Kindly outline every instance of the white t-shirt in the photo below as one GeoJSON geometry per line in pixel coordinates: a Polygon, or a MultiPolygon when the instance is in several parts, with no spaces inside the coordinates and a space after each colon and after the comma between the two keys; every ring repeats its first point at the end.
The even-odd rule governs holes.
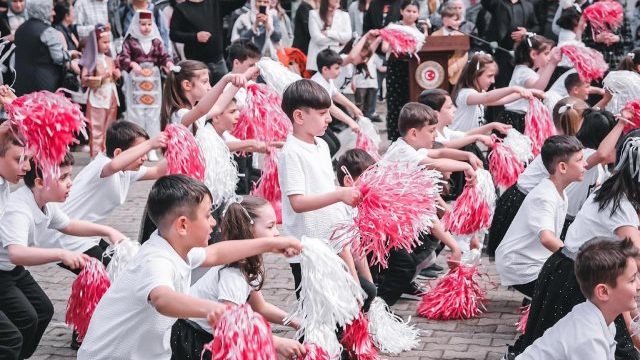
{"type": "MultiPolygon", "coordinates": [[[[182,121],[182,117],[188,113],[191,109],[183,108],[179,109],[172,114],[171,113],[170,119],[170,123],[175,124],[181,124],[182,121]]],[[[195,121],[195,124],[199,127],[205,126],[204,125],[206,121],[206,117],[204,116],[195,121]]],[[[192,125],[190,125],[188,129],[192,130],[192,125]]]]}
{"type": "Polygon", "coordinates": [[[602,313],[594,304],[588,301],[575,305],[572,310],[552,327],[546,330],[544,334],[530,345],[523,353],[516,357],[516,360],[583,360],[587,359],[614,360],[615,356],[616,341],[614,339],[616,331],[614,323],[607,325],[602,313]]]}
{"type": "Polygon", "coordinates": [[[353,77],[353,81],[356,88],[376,88],[376,90],[378,86],[377,77],[377,67],[382,65],[382,61],[380,57],[374,54],[370,58],[367,62],[366,65],[370,76],[367,78],[366,73],[362,72],[356,73],[353,77]]]}
{"type": "Polygon", "coordinates": [[[415,165],[417,165],[428,156],[428,150],[424,148],[418,149],[417,150],[408,144],[402,138],[398,138],[395,142],[391,144],[382,158],[381,161],[396,162],[409,162],[415,165]]]}
{"type": "Polygon", "coordinates": [[[47,203],[41,211],[35,200],[32,191],[28,187],[24,186],[10,194],[5,213],[0,224],[0,240],[2,243],[0,250],[0,270],[5,271],[9,271],[15,268],[15,265],[10,262],[7,247],[11,245],[37,246],[36,236],[47,229],[63,229],[67,227],[70,221],[68,216],[60,209],[56,203],[47,203]]]}
{"type": "MultiPolygon", "coordinates": [[[[247,282],[239,268],[234,267],[216,266],[207,271],[196,283],[192,285],[189,292],[191,296],[198,298],[210,300],[217,302],[227,301],[239,305],[246,303],[250,294],[253,289],[247,282]]],[[[204,330],[211,333],[212,329],[207,320],[203,318],[195,318],[191,320],[198,324],[204,330]]]]}
{"type": "MultiPolygon", "coordinates": [[[[568,206],[567,215],[575,217],[590,194],[608,178],[609,174],[607,170],[600,164],[597,164],[584,172],[583,180],[571,183],[566,189],[569,203],[568,206]]],[[[583,151],[584,159],[587,159],[596,152],[596,150],[585,148],[583,151]]]]}
{"type": "Polygon", "coordinates": [[[459,91],[455,103],[457,108],[454,119],[450,128],[456,130],[467,132],[476,128],[485,122],[484,116],[484,105],[467,105],[467,98],[472,94],[480,94],[477,90],[470,88],[464,88],[459,91]]]}
{"type": "Polygon", "coordinates": [[[623,195],[620,201],[620,206],[611,216],[611,210],[613,207],[613,201],[603,210],[599,212],[599,204],[594,201],[594,194],[591,194],[578,213],[574,221],[569,228],[565,240],[565,247],[573,253],[577,253],[581,246],[586,242],[595,237],[602,237],[617,238],[615,232],[619,227],[627,226],[638,227],[640,223],[637,212],[627,198],[623,195]]]}
{"type": "MultiPolygon", "coordinates": [[[[60,209],[71,218],[97,223],[107,219],[114,210],[125,202],[131,186],[146,174],[147,168],[143,166],[137,171],[120,171],[110,176],[101,177],[101,173],[104,167],[112,160],[103,153],[100,153],[86,166],[76,176],[68,198],[64,203],[60,204],[60,209]]],[[[72,251],[78,251],[83,252],[99,243],[100,237],[79,237],[66,235],[54,230],[50,230],[36,234],[38,246],[49,248],[62,248],[72,251]]]]}
{"type": "Polygon", "coordinates": [[[124,360],[171,359],[170,337],[171,327],[177,319],[161,315],[149,302],[150,292],[159,287],[167,287],[177,292],[187,294],[189,290],[192,266],[180,257],[170,244],[155,231],[149,240],[142,245],[137,255],[131,260],[126,269],[111,285],[98,304],[92,317],[86,336],[78,353],[78,359],[83,360],[120,359],[124,360]]]}
{"type": "Polygon", "coordinates": [[[435,140],[441,143],[449,141],[456,140],[466,137],[466,133],[464,132],[450,129],[447,125],[442,130],[442,132],[438,130],[436,130],[436,136],[435,140]]]}
{"type": "MultiPolygon", "coordinates": [[[[530,80],[537,81],[540,76],[534,70],[525,65],[517,65],[514,69],[511,80],[510,81],[509,86],[515,86],[526,87],[525,83],[530,80]]],[[[526,99],[520,99],[505,105],[505,110],[514,111],[518,111],[526,113],[529,109],[529,101],[526,99]]]]}
{"type": "MultiPolygon", "coordinates": [[[[289,135],[281,151],[278,155],[278,168],[279,182],[282,194],[282,219],[283,233],[299,239],[303,236],[320,239],[329,239],[336,225],[348,219],[347,207],[342,203],[336,203],[320,209],[312,211],[297,213],[292,209],[289,199],[289,195],[318,195],[336,191],[336,180],[332,165],[328,146],[325,141],[320,138],[315,137],[315,144],[309,144],[297,138],[293,135],[289,135]]],[[[291,263],[299,263],[299,257],[294,257],[287,260],[291,263]]]]}
{"type": "Polygon", "coordinates": [[[237,165],[234,160],[225,141],[216,131],[211,123],[207,123],[202,127],[200,127],[195,136],[196,141],[203,154],[205,154],[205,174],[204,183],[212,194],[214,206],[220,205],[235,195],[236,185],[238,181],[238,172],[237,165]]]}
{"type": "Polygon", "coordinates": [[[10,189],[9,182],[0,176],[0,219],[2,218],[8,202],[10,193],[10,189]]]}
{"type": "Polygon", "coordinates": [[[547,259],[552,253],[540,243],[540,233],[544,230],[552,231],[556,236],[560,235],[565,220],[568,203],[566,194],[559,194],[554,184],[548,179],[543,179],[526,197],[504,237],[496,251],[495,263],[502,285],[506,286],[526,284],[537,279],[540,270],[547,259]]]}
{"type": "Polygon", "coordinates": [[[534,188],[544,179],[549,178],[550,175],[544,164],[540,155],[537,155],[529,164],[525,169],[523,173],[519,175],[517,183],[519,189],[526,194],[527,194],[534,188]]]}
{"type": "Polygon", "coordinates": [[[339,90],[336,87],[333,79],[326,80],[321,74],[320,72],[316,72],[311,78],[311,80],[317,83],[323,87],[329,94],[332,99],[335,95],[339,94],[339,90]]]}

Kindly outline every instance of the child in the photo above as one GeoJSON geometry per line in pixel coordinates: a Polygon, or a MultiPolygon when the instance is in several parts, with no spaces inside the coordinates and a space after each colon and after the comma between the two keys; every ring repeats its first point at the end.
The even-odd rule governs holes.
{"type": "Polygon", "coordinates": [[[549,359],[604,359],[613,360],[619,356],[616,350],[618,335],[613,322],[622,313],[637,310],[636,298],[640,289],[637,263],[640,253],[632,241],[628,240],[619,241],[611,239],[597,238],[585,244],[575,261],[575,277],[581,291],[588,300],[577,305],[565,316],[531,345],[516,360],[549,359]]]}
{"type": "MultiPolygon", "coordinates": [[[[252,67],[260,60],[261,54],[259,49],[252,42],[245,40],[237,40],[232,42],[227,49],[228,53],[227,59],[227,63],[231,65],[231,73],[238,74],[243,74],[252,67]]],[[[246,96],[246,91],[244,88],[240,88],[236,94],[236,103],[241,109],[244,105],[246,96]]],[[[256,79],[249,79],[251,81],[256,79]]]]}
{"type": "MultiPolygon", "coordinates": [[[[158,29],[153,20],[153,13],[145,10],[134,13],[123,43],[121,51],[117,58],[120,68],[126,72],[125,81],[125,87],[127,111],[127,120],[135,123],[143,127],[149,136],[154,137],[160,132],[160,111],[162,99],[161,81],[159,67],[167,74],[173,65],[169,55],[165,49],[158,29]]],[[[149,156],[150,162],[159,160],[155,151],[150,151],[149,156]]]]}
{"type": "Polygon", "coordinates": [[[268,251],[283,252],[288,255],[297,254],[301,248],[299,241],[291,238],[262,238],[251,240],[224,242],[205,247],[215,222],[211,216],[212,198],[205,185],[184,175],[171,175],[158,179],[151,190],[147,205],[149,215],[158,228],[131,261],[125,272],[113,282],[95,309],[86,336],[78,353],[78,359],[171,359],[168,332],[177,318],[207,318],[214,324],[226,307],[214,301],[198,299],[187,295],[190,284],[191,270],[199,266],[214,266],[230,263],[268,251]]]}
{"type": "Polygon", "coordinates": [[[382,59],[365,46],[360,53],[363,63],[355,66],[355,74],[353,75],[352,86],[354,93],[355,103],[361,111],[365,117],[372,119],[372,121],[378,122],[382,121],[376,113],[376,95],[378,90],[377,69],[383,65],[382,59]]]}
{"type": "Polygon", "coordinates": [[[546,140],[541,150],[541,160],[551,176],[543,180],[527,195],[496,251],[496,267],[503,286],[511,286],[529,298],[533,296],[533,292],[540,269],[549,256],[564,245],[558,237],[561,232],[565,220],[568,203],[565,190],[568,185],[583,178],[586,164],[583,156],[582,145],[574,136],[560,135],[555,135],[546,140]]]}
{"type": "MultiPolygon", "coordinates": [[[[462,21],[460,12],[454,4],[445,4],[440,11],[440,15],[442,19],[442,27],[431,34],[431,36],[460,36],[465,34],[458,31],[462,21]]],[[[447,68],[449,84],[453,87],[458,81],[462,71],[468,60],[468,52],[463,50],[459,50],[454,52],[452,56],[448,60],[448,68],[447,68]]]]}
{"type": "Polygon", "coordinates": [[[0,294],[0,309],[21,333],[22,343],[19,359],[29,358],[35,350],[54,312],[52,303],[25,267],[45,264],[59,261],[71,268],[81,268],[90,257],[82,253],[59,248],[41,249],[36,240],[37,236],[46,229],[56,229],[66,234],[78,236],[101,236],[108,239],[113,245],[125,237],[113,228],[84,221],[69,218],[55,203],[64,201],[67,197],[72,183],[71,176],[73,158],[69,152],[61,164],[58,177],[45,186],[41,174],[41,169],[31,160],[31,168],[24,176],[25,185],[11,194],[6,207],[6,211],[0,223],[0,239],[2,243],[0,250],[0,285],[3,290],[0,294]]]}
{"type": "Polygon", "coordinates": [[[527,99],[531,99],[533,95],[543,97],[539,90],[529,90],[519,86],[513,86],[487,91],[490,86],[494,84],[496,75],[498,71],[497,64],[490,55],[483,53],[475,53],[465,66],[458,82],[454,88],[452,99],[457,108],[456,115],[451,126],[452,129],[466,132],[472,130],[485,124],[484,111],[485,106],[494,106],[503,105],[522,98],[527,99]]]}
{"type": "Polygon", "coordinates": [[[115,82],[120,76],[120,72],[113,58],[109,55],[111,43],[110,34],[110,25],[99,25],[90,33],[81,59],[82,71],[81,75],[83,86],[89,87],[89,93],[87,103],[86,116],[90,125],[90,153],[92,157],[105,150],[105,141],[104,134],[111,124],[116,121],[117,109],[119,105],[115,82]]]}
{"type": "Polygon", "coordinates": [[[583,101],[587,101],[590,93],[591,87],[589,82],[582,81],[577,73],[571,73],[566,76],[564,83],[567,92],[570,97],[583,101]]]}
{"type": "MultiPolygon", "coordinates": [[[[286,316],[286,312],[265,300],[260,290],[265,282],[265,271],[262,256],[258,254],[229,264],[213,267],[190,288],[189,294],[196,298],[209,300],[232,306],[248,303],[254,311],[264,316],[268,322],[284,325],[283,321],[286,316]]],[[[231,200],[226,209],[221,225],[223,240],[232,242],[243,241],[240,239],[271,238],[279,236],[275,212],[269,202],[259,197],[247,196],[231,200]]],[[[201,358],[203,346],[213,340],[211,325],[203,318],[194,318],[189,320],[180,319],[173,325],[171,333],[171,346],[174,357],[186,360],[196,360],[201,358]]],[[[279,354],[287,358],[293,354],[300,356],[305,348],[299,342],[281,337],[273,336],[274,343],[279,354]]],[[[290,322],[289,327],[297,329],[297,324],[290,322]]]]}
{"type": "MultiPolygon", "coordinates": [[[[582,16],[582,8],[575,6],[570,6],[560,12],[559,16],[555,24],[559,27],[558,38],[558,47],[569,44],[574,45],[584,46],[581,40],[582,39],[582,35],[587,24],[586,20],[582,16]]],[[[574,67],[570,60],[564,55],[556,68],[551,78],[550,83],[555,82],[560,76],[574,67]]]]}
{"type": "Polygon", "coordinates": [[[617,113],[625,106],[627,102],[638,99],[640,95],[640,49],[635,49],[621,58],[620,63],[617,70],[609,72],[603,81],[603,87],[605,87],[602,98],[595,106],[606,109],[613,113],[617,113]]]}

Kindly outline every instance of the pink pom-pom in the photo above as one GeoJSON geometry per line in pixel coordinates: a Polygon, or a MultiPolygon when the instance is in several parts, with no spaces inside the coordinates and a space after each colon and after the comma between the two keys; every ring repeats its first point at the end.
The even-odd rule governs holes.
{"type": "Polygon", "coordinates": [[[405,26],[393,24],[389,24],[386,28],[380,29],[379,34],[380,38],[385,42],[389,44],[389,50],[396,56],[408,54],[413,54],[417,55],[417,53],[421,48],[424,42],[424,35],[418,31],[405,26]]]}
{"type": "Polygon", "coordinates": [[[492,214],[492,209],[486,198],[482,193],[480,188],[476,185],[473,186],[467,185],[453,205],[450,211],[446,213],[442,219],[445,228],[454,234],[459,235],[470,235],[475,233],[490,226],[492,214]]]}
{"type": "Polygon", "coordinates": [[[204,159],[193,135],[187,128],[180,124],[168,124],[165,130],[168,140],[166,150],[164,155],[167,161],[168,174],[183,174],[194,178],[201,181],[204,180],[204,159]]]}
{"type": "Polygon", "coordinates": [[[60,94],[56,94],[46,91],[40,91],[24,95],[15,99],[10,103],[5,104],[5,108],[12,124],[18,129],[18,136],[23,139],[32,154],[42,173],[44,183],[48,184],[59,176],[59,165],[63,160],[71,144],[77,143],[76,134],[84,133],[86,120],[79,106],[60,94]]]}
{"type": "Polygon", "coordinates": [[[538,155],[542,146],[548,137],[556,134],[556,129],[549,111],[547,107],[538,99],[531,99],[529,105],[529,110],[525,117],[525,134],[532,140],[532,151],[534,156],[538,155]]]}
{"type": "Polygon", "coordinates": [[[247,359],[260,360],[277,360],[277,359],[270,326],[263,316],[258,313],[254,312],[248,304],[244,304],[236,307],[229,307],[217,323],[213,331],[213,341],[203,347],[203,354],[206,349],[212,353],[211,360],[247,359]]]}
{"type": "Polygon", "coordinates": [[[109,287],[110,283],[106,270],[103,264],[96,259],[92,258],[85,263],[84,267],[75,280],[72,285],[71,293],[68,301],[65,322],[75,330],[78,334],[78,340],[81,341],[85,337],[93,313],[98,303],[109,287]]]}
{"type": "Polygon", "coordinates": [[[520,307],[521,315],[519,319],[519,321],[514,325],[517,327],[517,331],[518,331],[523,334],[525,333],[527,322],[530,310],[530,305],[528,305],[521,308],[520,307]]]}
{"type": "Polygon", "coordinates": [[[494,142],[491,153],[489,155],[489,169],[495,185],[503,189],[508,188],[517,182],[518,177],[524,170],[524,164],[520,161],[515,153],[499,139],[494,137],[494,142]]]}
{"type": "Polygon", "coordinates": [[[434,320],[457,320],[474,318],[478,316],[482,313],[486,299],[486,292],[477,282],[475,278],[478,274],[478,270],[477,266],[469,266],[461,264],[448,272],[443,278],[439,280],[435,287],[423,296],[417,310],[418,315],[434,320]]]}
{"type": "Polygon", "coordinates": [[[305,343],[304,346],[305,346],[306,354],[301,360],[332,360],[328,352],[318,345],[314,343],[305,343]]]}
{"type": "Polygon", "coordinates": [[[593,3],[585,9],[582,15],[589,23],[591,26],[593,39],[599,34],[603,32],[612,32],[618,29],[623,24],[623,8],[621,4],[616,1],[611,1],[604,0],[593,3]]]}
{"type": "Polygon", "coordinates": [[[354,185],[360,191],[361,197],[353,223],[338,228],[332,236],[332,240],[350,242],[355,253],[372,255],[372,264],[379,263],[383,268],[387,266],[387,255],[391,249],[403,249],[410,251],[419,244],[418,235],[429,228],[436,217],[437,196],[440,190],[440,173],[404,162],[392,163],[385,162],[377,164],[363,172],[354,185]]]}
{"type": "Polygon", "coordinates": [[[570,45],[562,45],[561,50],[562,54],[568,58],[574,66],[581,80],[587,82],[602,78],[609,67],[608,63],[604,59],[602,54],[598,51],[584,46],[570,45]]]}
{"type": "Polygon", "coordinates": [[[632,130],[640,128],[640,100],[632,100],[627,103],[623,108],[622,112],[630,112],[632,116],[631,119],[627,119],[631,122],[626,123],[623,129],[623,133],[627,133],[632,130]]]}
{"type": "Polygon", "coordinates": [[[368,135],[361,131],[356,133],[356,144],[355,148],[363,150],[373,157],[376,161],[380,160],[379,150],[378,147],[373,140],[368,135]]]}
{"type": "Polygon", "coordinates": [[[274,90],[263,84],[249,84],[246,88],[247,93],[245,103],[240,112],[238,122],[235,126],[232,135],[242,139],[255,139],[265,141],[280,141],[285,139],[288,134],[292,131],[292,124],[290,120],[281,108],[281,100],[278,94],[274,90]]]}
{"type": "Polygon", "coordinates": [[[270,202],[276,212],[277,222],[281,223],[282,219],[281,210],[281,191],[279,183],[278,171],[276,155],[276,151],[272,150],[266,156],[261,176],[257,183],[252,190],[252,195],[260,196],[270,202]]]}
{"type": "Polygon", "coordinates": [[[364,314],[361,312],[358,317],[346,326],[341,341],[341,343],[349,355],[350,359],[367,360],[375,360],[379,358],[378,354],[378,350],[373,341],[368,329],[368,321],[364,314]]]}

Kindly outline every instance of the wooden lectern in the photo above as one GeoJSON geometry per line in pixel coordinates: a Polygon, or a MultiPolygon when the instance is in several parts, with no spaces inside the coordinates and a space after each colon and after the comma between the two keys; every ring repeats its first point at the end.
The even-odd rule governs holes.
{"type": "Polygon", "coordinates": [[[422,49],[418,52],[419,60],[414,57],[409,61],[409,75],[410,97],[411,101],[417,101],[418,97],[423,90],[427,88],[441,88],[449,91],[448,72],[448,59],[452,56],[455,51],[461,50],[468,51],[469,47],[469,37],[465,35],[456,35],[454,36],[427,36],[422,49]],[[422,81],[417,78],[420,77],[422,81]]]}

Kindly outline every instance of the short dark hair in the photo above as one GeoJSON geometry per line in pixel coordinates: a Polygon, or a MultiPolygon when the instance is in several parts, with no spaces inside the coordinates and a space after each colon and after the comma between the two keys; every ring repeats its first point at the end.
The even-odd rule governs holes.
{"type": "Polygon", "coordinates": [[[401,136],[405,136],[411,128],[420,129],[427,125],[434,125],[438,123],[437,113],[430,107],[417,102],[410,102],[405,104],[401,110],[398,119],[398,129],[401,136]]]}
{"type": "Polygon", "coordinates": [[[337,178],[340,186],[344,186],[344,180],[346,176],[350,174],[355,181],[361,174],[376,162],[374,158],[365,151],[361,149],[350,149],[343,154],[337,161],[336,166],[337,178]],[[348,174],[343,170],[343,166],[348,172],[348,174]]]}
{"type": "Polygon", "coordinates": [[[285,89],[282,99],[282,108],[286,115],[293,121],[293,114],[296,109],[312,109],[316,110],[329,109],[332,104],[331,98],[326,89],[314,81],[306,79],[302,79],[294,82],[285,89]]]}
{"type": "Polygon", "coordinates": [[[112,158],[116,149],[120,149],[124,151],[130,148],[135,142],[139,138],[149,139],[149,136],[145,130],[140,126],[134,123],[127,121],[116,121],[107,129],[106,136],[106,155],[110,158],[112,158]]]}
{"type": "MultiPolygon", "coordinates": [[[[42,171],[40,167],[34,158],[30,158],[30,170],[26,172],[23,178],[25,185],[29,188],[33,188],[35,185],[35,180],[38,178],[42,178],[42,171]]],[[[67,152],[63,160],[59,165],[59,167],[72,166],[75,164],[75,158],[71,152],[67,152]]]]}
{"type": "Polygon", "coordinates": [[[575,261],[574,268],[577,281],[584,296],[588,299],[593,297],[595,287],[599,284],[605,284],[615,288],[617,285],[617,278],[624,273],[627,265],[628,259],[637,259],[640,255],[640,251],[635,246],[631,239],[620,240],[611,238],[596,237],[582,245],[575,261]]]}
{"type": "Polygon", "coordinates": [[[336,64],[342,65],[343,61],[340,55],[335,51],[331,49],[327,48],[319,52],[316,59],[318,72],[319,70],[321,73],[324,67],[330,67],[336,64]]]}
{"type": "Polygon", "coordinates": [[[574,30],[577,25],[579,24],[580,18],[583,15],[573,6],[562,10],[559,17],[556,21],[556,25],[557,25],[561,28],[568,30],[574,30]]]}
{"type": "Polygon", "coordinates": [[[440,111],[445,102],[447,97],[450,96],[448,92],[442,89],[428,89],[430,90],[425,90],[419,95],[418,102],[427,106],[431,108],[436,111],[440,111]]]}
{"type": "Polygon", "coordinates": [[[242,62],[249,58],[254,59],[258,59],[261,57],[261,53],[257,46],[252,42],[248,40],[236,40],[229,45],[227,49],[228,52],[227,61],[230,66],[232,66],[235,59],[242,62]]]}
{"type": "Polygon", "coordinates": [[[159,229],[164,222],[172,221],[179,216],[186,216],[191,219],[195,218],[198,207],[206,197],[212,200],[212,195],[208,189],[203,183],[184,175],[168,175],[160,178],[155,182],[150,192],[147,202],[147,210],[149,217],[159,229]]]}
{"type": "Polygon", "coordinates": [[[541,149],[541,157],[545,167],[552,176],[555,172],[555,168],[559,162],[567,162],[573,154],[583,149],[583,146],[575,136],[563,135],[556,135],[548,138],[543,145],[541,149]]]}
{"type": "Polygon", "coordinates": [[[566,78],[565,77],[564,85],[568,93],[569,92],[570,92],[572,88],[578,87],[583,85],[584,83],[580,78],[578,74],[579,73],[570,73],[572,74],[568,74],[566,78]]]}
{"type": "Polygon", "coordinates": [[[515,65],[523,64],[529,67],[533,67],[533,60],[531,59],[530,52],[531,50],[535,50],[537,52],[542,52],[553,47],[554,43],[552,40],[548,39],[543,36],[539,35],[531,35],[528,32],[520,42],[516,44],[514,51],[514,61],[515,65]]]}

